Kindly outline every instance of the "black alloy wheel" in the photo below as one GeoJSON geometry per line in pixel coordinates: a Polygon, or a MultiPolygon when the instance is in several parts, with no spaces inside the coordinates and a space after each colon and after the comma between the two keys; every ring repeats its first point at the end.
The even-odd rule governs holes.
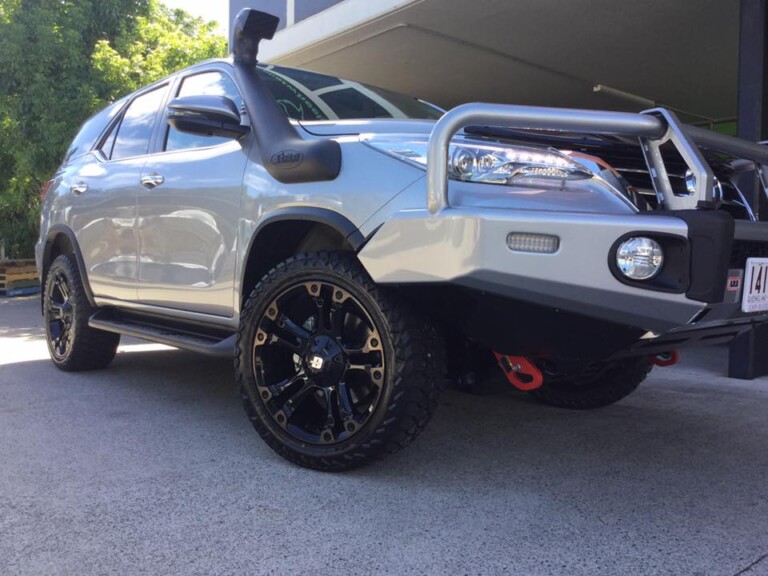
{"type": "Polygon", "coordinates": [[[254,289],[243,310],[236,361],[236,370],[246,411],[259,434],[278,453],[299,465],[324,470],[341,470],[358,466],[408,445],[429,420],[441,387],[442,343],[430,325],[400,303],[393,294],[376,287],[354,257],[335,253],[319,253],[296,256],[273,269],[254,289]]]}
{"type": "Polygon", "coordinates": [[[95,369],[106,367],[115,356],[120,339],[120,335],[91,328],[88,321],[93,312],[86,295],[74,255],[59,255],[51,264],[46,278],[44,292],[43,312],[48,348],[52,360],[57,367],[66,371],[77,371],[95,369]]]}
{"type": "Polygon", "coordinates": [[[300,441],[316,444],[333,443],[348,439],[366,423],[379,403],[386,370],[385,354],[380,336],[370,316],[357,299],[339,286],[326,280],[318,280],[296,285],[282,292],[268,304],[259,322],[253,347],[254,376],[259,393],[270,416],[289,434],[300,441]]]}
{"type": "Polygon", "coordinates": [[[47,332],[49,336],[50,351],[55,361],[64,361],[68,356],[72,346],[72,326],[74,322],[74,308],[70,296],[70,286],[63,272],[58,269],[52,273],[48,288],[46,302],[47,332]]]}

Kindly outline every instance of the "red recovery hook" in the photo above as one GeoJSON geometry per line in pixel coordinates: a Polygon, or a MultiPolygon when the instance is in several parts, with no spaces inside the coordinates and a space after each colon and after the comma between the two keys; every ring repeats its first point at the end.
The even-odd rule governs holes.
{"type": "Polygon", "coordinates": [[[505,355],[494,351],[495,356],[508,381],[517,388],[523,391],[530,391],[539,388],[543,383],[543,375],[539,369],[528,358],[520,356],[505,355]]]}
{"type": "Polygon", "coordinates": [[[654,355],[651,356],[651,363],[657,366],[662,367],[666,367],[671,366],[678,363],[679,359],[679,355],[677,351],[668,351],[670,352],[665,352],[654,355]]]}

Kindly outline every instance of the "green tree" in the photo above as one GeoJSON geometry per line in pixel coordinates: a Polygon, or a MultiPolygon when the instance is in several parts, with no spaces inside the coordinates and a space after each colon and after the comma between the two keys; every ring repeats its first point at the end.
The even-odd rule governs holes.
{"type": "Polygon", "coordinates": [[[14,257],[31,257],[37,230],[40,186],[52,176],[74,134],[86,118],[115,98],[201,59],[225,55],[227,40],[215,34],[215,27],[180,10],[172,11],[156,0],[1,0],[0,5],[0,239],[6,240],[6,250],[14,257]]]}

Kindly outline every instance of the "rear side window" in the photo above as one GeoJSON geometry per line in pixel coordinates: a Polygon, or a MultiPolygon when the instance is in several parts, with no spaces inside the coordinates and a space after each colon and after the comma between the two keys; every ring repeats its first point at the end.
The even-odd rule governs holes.
{"type": "MultiPolygon", "coordinates": [[[[197,74],[184,78],[178,93],[178,97],[205,95],[225,96],[231,99],[239,109],[243,110],[243,100],[233,80],[227,75],[218,71],[197,74]]],[[[183,133],[169,126],[167,136],[165,150],[169,151],[212,146],[231,141],[229,138],[183,133]]]]}
{"type": "MultiPolygon", "coordinates": [[[[117,130],[110,159],[115,160],[130,157],[144,155],[148,153],[152,132],[158,111],[164,100],[167,86],[163,86],[141,95],[134,99],[128,107],[117,130]]],[[[102,149],[105,154],[109,151],[102,149]]]]}
{"type": "Polygon", "coordinates": [[[105,128],[110,122],[125,106],[125,99],[121,99],[97,113],[84,123],[66,152],[64,160],[65,163],[74,158],[90,151],[105,128]]]}

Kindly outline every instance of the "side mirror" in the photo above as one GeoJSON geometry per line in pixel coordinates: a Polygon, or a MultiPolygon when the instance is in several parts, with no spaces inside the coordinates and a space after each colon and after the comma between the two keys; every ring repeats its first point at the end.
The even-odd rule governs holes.
{"type": "Polygon", "coordinates": [[[167,105],[166,119],[169,125],[181,132],[207,136],[216,136],[234,138],[238,138],[249,132],[249,127],[240,124],[240,114],[236,105],[231,99],[224,96],[212,95],[200,95],[176,98],[167,105]]]}

